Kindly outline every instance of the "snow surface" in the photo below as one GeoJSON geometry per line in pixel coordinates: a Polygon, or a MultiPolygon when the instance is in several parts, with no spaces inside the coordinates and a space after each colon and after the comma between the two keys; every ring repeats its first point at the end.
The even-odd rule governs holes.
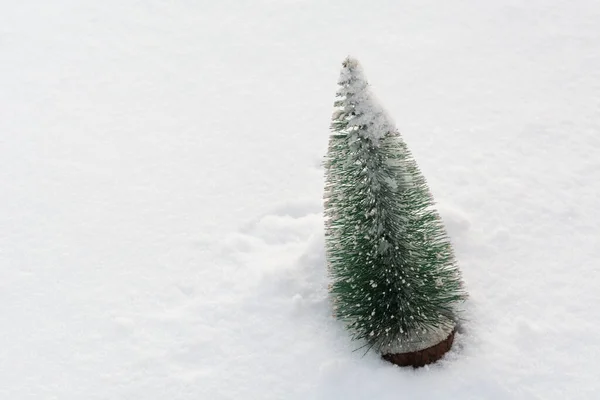
{"type": "Polygon", "coordinates": [[[595,399],[600,391],[600,283],[598,238],[600,230],[600,3],[591,0],[473,1],[296,1],[144,2],[111,0],[96,2],[33,0],[0,4],[0,393],[0,399],[472,399],[595,399]],[[452,351],[440,363],[419,370],[402,369],[359,351],[333,317],[327,300],[322,231],[322,156],[325,150],[340,63],[349,53],[361,60],[373,89],[396,122],[429,183],[452,239],[470,295],[464,324],[452,351]]]}

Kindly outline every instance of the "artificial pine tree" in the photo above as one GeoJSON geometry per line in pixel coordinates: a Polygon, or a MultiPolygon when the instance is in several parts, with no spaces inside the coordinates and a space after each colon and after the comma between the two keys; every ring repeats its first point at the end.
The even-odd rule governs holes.
{"type": "Polygon", "coordinates": [[[373,97],[358,62],[351,58],[346,58],[341,71],[328,151],[325,159],[326,179],[325,191],[326,249],[329,275],[332,281],[330,289],[336,317],[345,322],[354,339],[365,340],[365,345],[384,354],[394,354],[420,351],[443,341],[452,334],[458,320],[457,304],[466,297],[450,243],[440,218],[433,208],[433,200],[425,181],[414,160],[391,120],[373,97]]]}

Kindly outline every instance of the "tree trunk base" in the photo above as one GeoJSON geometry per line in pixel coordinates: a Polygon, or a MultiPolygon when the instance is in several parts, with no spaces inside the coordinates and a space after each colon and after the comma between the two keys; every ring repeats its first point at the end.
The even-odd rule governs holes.
{"type": "Polygon", "coordinates": [[[443,355],[451,349],[454,340],[455,330],[453,330],[445,340],[433,346],[417,351],[405,353],[386,354],[382,355],[382,358],[394,364],[401,366],[412,366],[415,368],[436,362],[443,357],[443,355]]]}

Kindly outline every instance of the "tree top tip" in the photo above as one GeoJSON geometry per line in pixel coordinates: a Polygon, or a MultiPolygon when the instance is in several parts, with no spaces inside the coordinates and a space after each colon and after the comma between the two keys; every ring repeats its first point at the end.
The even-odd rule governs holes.
{"type": "Polygon", "coordinates": [[[343,62],[342,64],[344,68],[356,68],[360,66],[360,64],[357,59],[350,56],[347,56],[343,62]]]}

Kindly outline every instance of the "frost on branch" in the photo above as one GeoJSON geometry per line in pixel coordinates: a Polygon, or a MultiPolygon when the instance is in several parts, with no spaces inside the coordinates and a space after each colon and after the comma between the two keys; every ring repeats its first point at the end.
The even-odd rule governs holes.
{"type": "Polygon", "coordinates": [[[362,69],[357,60],[348,57],[343,63],[343,67],[341,71],[338,83],[339,87],[337,94],[338,100],[335,104],[336,108],[333,115],[334,124],[337,120],[343,126],[341,131],[347,134],[355,132],[362,138],[371,140],[375,146],[378,144],[380,139],[394,128],[385,112],[371,92],[363,73],[362,69]]]}

